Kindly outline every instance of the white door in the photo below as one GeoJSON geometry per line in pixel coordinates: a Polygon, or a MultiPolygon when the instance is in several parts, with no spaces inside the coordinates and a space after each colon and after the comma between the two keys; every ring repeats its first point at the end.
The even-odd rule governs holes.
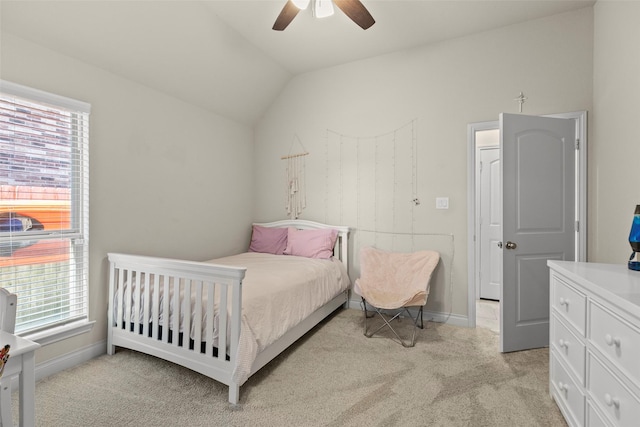
{"type": "Polygon", "coordinates": [[[502,235],[502,219],[501,186],[500,176],[501,172],[499,147],[479,149],[480,165],[479,181],[480,199],[479,211],[480,215],[480,253],[479,257],[480,271],[480,282],[479,297],[483,299],[499,300],[502,277],[502,251],[501,247],[502,235]]]}
{"type": "Polygon", "coordinates": [[[500,114],[502,181],[503,227],[503,282],[501,298],[500,351],[507,352],[549,346],[549,273],[546,260],[575,260],[575,124],[574,120],[509,114],[500,114]]]}

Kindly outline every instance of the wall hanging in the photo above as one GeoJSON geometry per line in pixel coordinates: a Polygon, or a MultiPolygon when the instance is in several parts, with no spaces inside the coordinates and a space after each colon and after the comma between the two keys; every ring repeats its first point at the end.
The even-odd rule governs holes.
{"type": "Polygon", "coordinates": [[[306,187],[305,176],[306,170],[305,157],[309,154],[304,147],[296,134],[288,154],[280,158],[287,161],[286,172],[286,211],[290,219],[297,219],[300,215],[302,210],[306,208],[306,187]],[[296,143],[301,147],[301,151],[293,154],[291,153],[296,143]]]}

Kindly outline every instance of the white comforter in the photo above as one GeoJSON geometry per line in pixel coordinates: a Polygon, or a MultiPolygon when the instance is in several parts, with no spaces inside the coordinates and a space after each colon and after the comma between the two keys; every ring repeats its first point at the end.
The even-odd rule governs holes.
{"type": "MultiPolygon", "coordinates": [[[[350,281],[343,263],[336,259],[324,260],[292,256],[248,252],[237,255],[206,261],[218,265],[247,267],[242,287],[242,324],[236,364],[232,379],[241,385],[248,379],[254,361],[258,354],[311,314],[350,286],[350,281]]],[[[143,320],[143,313],[130,313],[132,319],[143,320]]],[[[169,325],[173,325],[173,310],[170,309],[169,325]]],[[[144,303],[136,304],[132,301],[130,307],[143,307],[144,303]]],[[[191,326],[190,334],[193,339],[195,327],[191,326]]],[[[183,327],[183,316],[180,316],[180,331],[183,327]]],[[[160,311],[160,320],[165,316],[160,311]]],[[[217,329],[217,318],[213,325],[217,329]]],[[[127,313],[127,303],[123,310],[127,313]]],[[[171,286],[171,298],[173,298],[173,291],[171,286]]],[[[117,313],[117,300],[115,305],[117,313]]]]}

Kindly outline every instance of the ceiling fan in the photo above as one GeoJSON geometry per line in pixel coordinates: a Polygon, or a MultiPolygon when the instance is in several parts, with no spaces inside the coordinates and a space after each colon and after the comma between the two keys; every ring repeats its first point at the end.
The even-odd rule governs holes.
{"type": "Polygon", "coordinates": [[[329,16],[333,14],[333,3],[348,16],[353,21],[362,28],[366,30],[376,22],[364,5],[358,0],[288,0],[277,18],[273,26],[273,30],[280,31],[284,30],[296,16],[300,10],[306,9],[311,2],[313,3],[312,8],[315,17],[320,17],[329,16]]]}

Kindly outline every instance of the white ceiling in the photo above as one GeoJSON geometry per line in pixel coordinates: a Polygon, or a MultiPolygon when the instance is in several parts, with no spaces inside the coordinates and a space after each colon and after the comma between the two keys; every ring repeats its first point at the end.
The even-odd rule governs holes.
{"type": "Polygon", "coordinates": [[[65,1],[61,0],[1,0],[0,5],[0,27],[2,31],[52,49],[245,124],[255,123],[293,75],[521,22],[593,5],[595,0],[497,0],[422,0],[406,1],[384,0],[362,0],[377,22],[370,29],[362,30],[337,9],[334,17],[314,19],[309,10],[300,12],[285,31],[277,32],[270,28],[287,0],[235,0],[231,1],[147,0],[134,1],[106,0],[65,1]]]}
{"type": "Polygon", "coordinates": [[[377,22],[370,29],[362,30],[337,8],[333,16],[320,19],[314,18],[310,10],[301,11],[283,32],[274,31],[270,28],[287,0],[229,1],[211,1],[206,4],[220,17],[249,41],[294,74],[335,65],[382,54],[501,27],[592,5],[595,0],[493,0],[361,0],[377,22]]]}

